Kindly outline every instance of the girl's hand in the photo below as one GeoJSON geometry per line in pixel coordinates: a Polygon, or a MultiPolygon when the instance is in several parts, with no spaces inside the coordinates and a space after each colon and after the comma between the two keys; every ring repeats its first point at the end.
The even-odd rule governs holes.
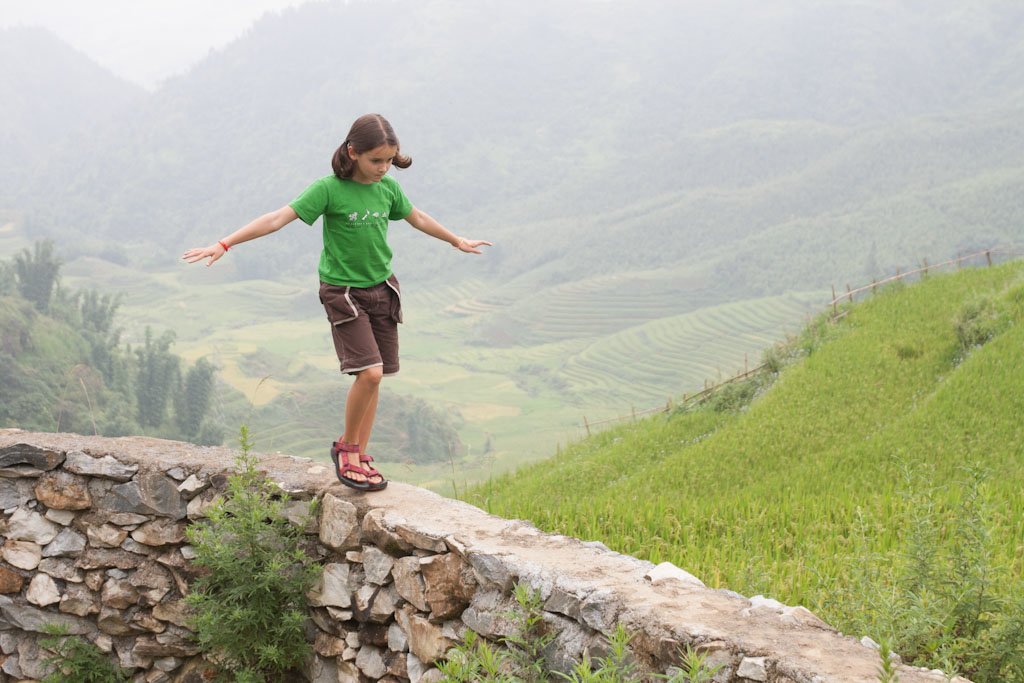
{"type": "Polygon", "coordinates": [[[219,260],[227,251],[219,242],[204,248],[194,248],[187,251],[181,257],[189,263],[194,263],[205,258],[210,260],[206,263],[207,267],[219,260]]]}
{"type": "Polygon", "coordinates": [[[481,240],[468,240],[464,238],[460,238],[457,244],[453,246],[463,252],[467,253],[482,254],[478,247],[485,246],[493,246],[492,242],[481,240]]]}

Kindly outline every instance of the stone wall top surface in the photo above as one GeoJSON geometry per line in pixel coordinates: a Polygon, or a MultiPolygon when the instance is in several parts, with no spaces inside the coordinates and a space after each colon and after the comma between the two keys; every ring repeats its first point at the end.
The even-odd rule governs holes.
{"type": "MultiPolygon", "coordinates": [[[[877,681],[879,655],[853,637],[843,636],[803,608],[788,608],[770,600],[750,600],[729,591],[709,589],[682,571],[612,552],[602,545],[540,532],[527,522],[498,518],[463,502],[448,499],[421,488],[394,482],[384,491],[362,494],[339,484],[327,464],[286,455],[261,454],[260,463],[270,479],[299,499],[329,493],[354,505],[361,519],[369,515],[396,542],[419,548],[453,549],[506,590],[515,581],[525,581],[540,591],[549,608],[580,619],[599,631],[609,632],[619,622],[640,636],[649,652],[685,643],[718,644],[752,658],[769,657],[778,672],[796,681],[877,681]]],[[[5,467],[48,467],[48,463],[36,452],[36,462],[18,464],[15,446],[21,443],[52,451],[55,459],[81,452],[95,459],[111,456],[109,477],[118,477],[118,468],[137,466],[141,472],[174,472],[179,480],[193,474],[203,477],[230,472],[238,451],[223,447],[203,447],[177,442],[139,437],[109,438],[0,429],[0,476],[5,467]]],[[[900,680],[909,683],[945,680],[941,675],[910,667],[899,667],[900,680]]]]}

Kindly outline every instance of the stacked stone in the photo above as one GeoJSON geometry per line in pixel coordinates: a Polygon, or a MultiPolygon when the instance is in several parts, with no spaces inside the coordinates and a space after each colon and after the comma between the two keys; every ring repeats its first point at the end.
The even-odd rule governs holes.
{"type": "MultiPolygon", "coordinates": [[[[183,600],[194,574],[189,562],[195,555],[185,540],[185,525],[204,516],[226,484],[226,473],[184,470],[152,471],[78,451],[62,452],[23,444],[0,449],[0,508],[4,510],[3,545],[0,556],[0,672],[10,680],[37,680],[49,673],[40,644],[47,625],[61,625],[71,634],[84,636],[111,655],[141,683],[198,681],[204,667],[188,628],[188,610],[183,600]]],[[[356,506],[327,492],[321,500],[321,516],[306,531],[318,537],[318,559],[323,565],[322,579],[310,594],[311,640],[315,652],[304,674],[317,683],[353,681],[426,682],[440,680],[440,673],[433,665],[464,636],[467,625],[486,637],[509,635],[512,573],[494,558],[475,558],[453,538],[433,536],[387,519],[385,509],[372,509],[360,518],[356,506]]],[[[296,492],[287,514],[296,524],[308,519],[310,493],[296,492]]],[[[598,640],[598,630],[576,627],[572,636],[575,654],[598,640]]],[[[563,596],[553,602],[568,605],[563,596]]]]}
{"type": "MultiPolygon", "coordinates": [[[[311,594],[312,616],[319,629],[315,642],[316,658],[310,672],[312,680],[320,682],[378,680],[390,683],[440,681],[440,672],[432,666],[463,638],[468,627],[484,637],[494,639],[513,634],[515,627],[510,616],[517,606],[512,596],[513,584],[527,565],[512,558],[501,558],[469,551],[453,536],[432,535],[381,508],[369,510],[360,521],[355,506],[328,493],[322,498],[322,515],[318,530],[320,545],[333,554],[326,560],[322,581],[311,594]]],[[[565,671],[581,658],[584,648],[599,652],[605,644],[601,631],[610,632],[618,606],[608,595],[594,594],[581,601],[572,591],[558,590],[549,579],[544,593],[544,619],[558,636],[546,654],[549,665],[565,671]]]]}
{"type": "MultiPolygon", "coordinates": [[[[194,575],[188,563],[195,555],[184,540],[187,522],[203,517],[227,479],[223,473],[188,472],[177,467],[164,472],[144,471],[108,456],[97,458],[80,451],[58,452],[24,444],[0,449],[0,502],[5,518],[0,566],[0,671],[12,680],[37,680],[49,673],[39,642],[47,625],[62,625],[68,633],[86,637],[145,683],[190,680],[202,664],[182,665],[198,652],[188,629],[188,612],[183,598],[194,575]]],[[[507,594],[509,575],[498,574],[499,589],[470,607],[481,578],[455,540],[427,536],[401,524],[388,528],[381,509],[369,511],[360,521],[355,505],[326,493],[319,523],[307,531],[319,536],[323,578],[310,595],[314,653],[307,675],[312,681],[429,681],[441,678],[433,666],[465,634],[464,612],[479,632],[491,636],[509,633],[503,615],[511,606],[507,594]]],[[[295,500],[288,513],[296,523],[305,518],[310,501],[295,500]]]]}
{"type": "Polygon", "coordinates": [[[321,582],[311,594],[312,618],[319,628],[314,645],[317,656],[311,672],[314,681],[428,681],[440,679],[439,672],[429,667],[461,639],[466,626],[457,618],[469,605],[478,582],[469,564],[441,538],[429,537],[400,525],[392,530],[383,524],[384,509],[371,510],[359,521],[356,508],[348,502],[325,493],[318,534],[322,546],[328,553],[321,582]]]}
{"type": "Polygon", "coordinates": [[[11,680],[37,680],[50,673],[44,663],[50,654],[38,647],[47,625],[60,625],[69,633],[85,636],[102,650],[115,655],[121,667],[141,672],[137,680],[158,683],[172,680],[171,674],[198,651],[187,628],[187,609],[182,599],[192,575],[188,561],[192,556],[184,534],[188,516],[197,517],[210,500],[199,495],[210,485],[176,467],[166,473],[142,471],[135,465],[126,465],[109,456],[96,458],[79,451],[61,452],[20,445],[0,449],[0,508],[4,510],[3,545],[0,549],[0,672],[11,680]]]}
{"type": "MultiPolygon", "coordinates": [[[[444,505],[433,521],[406,520],[391,505],[371,506],[387,496],[339,498],[316,483],[328,469],[304,459],[291,459],[290,470],[303,471],[286,512],[291,521],[305,528],[324,573],[310,593],[308,638],[314,650],[301,676],[315,683],[430,683],[442,677],[435,665],[471,629],[492,641],[515,633],[513,584],[526,583],[542,600],[543,618],[555,638],[545,652],[549,668],[566,671],[587,652],[600,656],[607,635],[621,622],[634,634],[633,651],[646,669],[664,671],[676,661],[683,644],[699,644],[711,664],[721,667],[714,680],[783,683],[875,680],[876,662],[860,667],[861,675],[848,674],[851,663],[863,659],[861,652],[802,607],[791,608],[771,600],[706,590],[697,578],[670,564],[657,565],[612,552],[598,544],[545,535],[526,523],[491,518],[475,508],[406,487],[417,503],[404,509],[432,518],[428,505],[444,505]],[[759,633],[755,648],[741,647],[727,633],[690,620],[695,612],[759,633]],[[826,643],[849,659],[839,665],[842,677],[824,677],[808,668],[821,663],[822,644],[826,643]],[[786,650],[791,658],[811,651],[810,665],[774,656],[774,649],[786,650]],[[486,541],[466,527],[466,520],[491,527],[486,541]],[[313,497],[319,497],[320,519],[311,521],[308,514],[313,497]],[[656,616],[658,608],[671,611],[678,625],[656,616]],[[646,594],[659,608],[636,601],[636,593],[646,594]],[[464,536],[437,529],[463,528],[464,536]],[[794,651],[790,642],[808,643],[794,651]]],[[[184,529],[204,517],[228,484],[222,456],[182,459],[164,471],[136,456],[127,463],[106,455],[17,443],[0,448],[0,682],[39,680],[49,673],[40,644],[47,625],[58,625],[95,643],[132,674],[134,683],[201,683],[213,673],[193,641],[184,597],[196,575],[184,529]]],[[[941,675],[900,666],[901,681],[944,680],[941,675]]]]}

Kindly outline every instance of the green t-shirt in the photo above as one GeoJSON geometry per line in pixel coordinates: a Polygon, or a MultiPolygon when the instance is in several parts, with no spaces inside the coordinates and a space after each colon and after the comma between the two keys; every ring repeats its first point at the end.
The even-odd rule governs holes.
{"type": "Polygon", "coordinates": [[[392,251],[387,242],[388,221],[408,217],[413,207],[396,180],[386,175],[378,182],[365,184],[331,175],[316,180],[289,204],[304,223],[311,225],[323,215],[323,246],[318,269],[322,282],[339,286],[370,287],[385,281],[391,274],[392,251]]]}

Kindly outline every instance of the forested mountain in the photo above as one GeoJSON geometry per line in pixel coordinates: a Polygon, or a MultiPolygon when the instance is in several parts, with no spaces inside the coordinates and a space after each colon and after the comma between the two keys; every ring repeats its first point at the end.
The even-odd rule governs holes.
{"type": "MultiPolygon", "coordinates": [[[[69,152],[67,145],[77,145],[116,112],[124,112],[142,100],[145,93],[142,89],[118,78],[67,45],[50,32],[36,28],[0,28],[0,91],[3,101],[0,113],[0,208],[9,208],[16,191],[32,178],[33,171],[52,156],[57,158],[52,168],[61,169],[59,160],[69,152]]],[[[25,201],[22,194],[21,207],[31,206],[35,201],[25,201]]],[[[37,181],[32,187],[39,188],[44,184],[37,181]]]]}
{"type": "MultiPolygon", "coordinates": [[[[1014,2],[815,2],[775,0],[761,3],[595,2],[580,0],[522,3],[394,0],[314,3],[261,20],[242,38],[68,147],[58,158],[39,159],[18,202],[38,234],[90,234],[78,248],[95,253],[109,240],[146,255],[147,266],[166,265],[183,247],[204,243],[293,198],[310,179],[329,172],[329,157],[355,115],[376,110],[390,117],[415,165],[396,174],[416,203],[461,232],[493,239],[498,244],[488,260],[468,260],[442,276],[487,275],[542,284],[643,268],[698,268],[740,275],[728,285],[735,296],[828,285],[829,278],[856,278],[876,267],[1019,237],[1024,167],[1024,6],[1014,2]],[[52,202],[48,184],[54,172],[74,169],[61,202],[52,202]]],[[[298,227],[240,251],[234,262],[245,276],[312,270],[319,231],[298,227]]],[[[396,226],[397,265],[408,278],[437,279],[439,253],[396,226]]]]}

